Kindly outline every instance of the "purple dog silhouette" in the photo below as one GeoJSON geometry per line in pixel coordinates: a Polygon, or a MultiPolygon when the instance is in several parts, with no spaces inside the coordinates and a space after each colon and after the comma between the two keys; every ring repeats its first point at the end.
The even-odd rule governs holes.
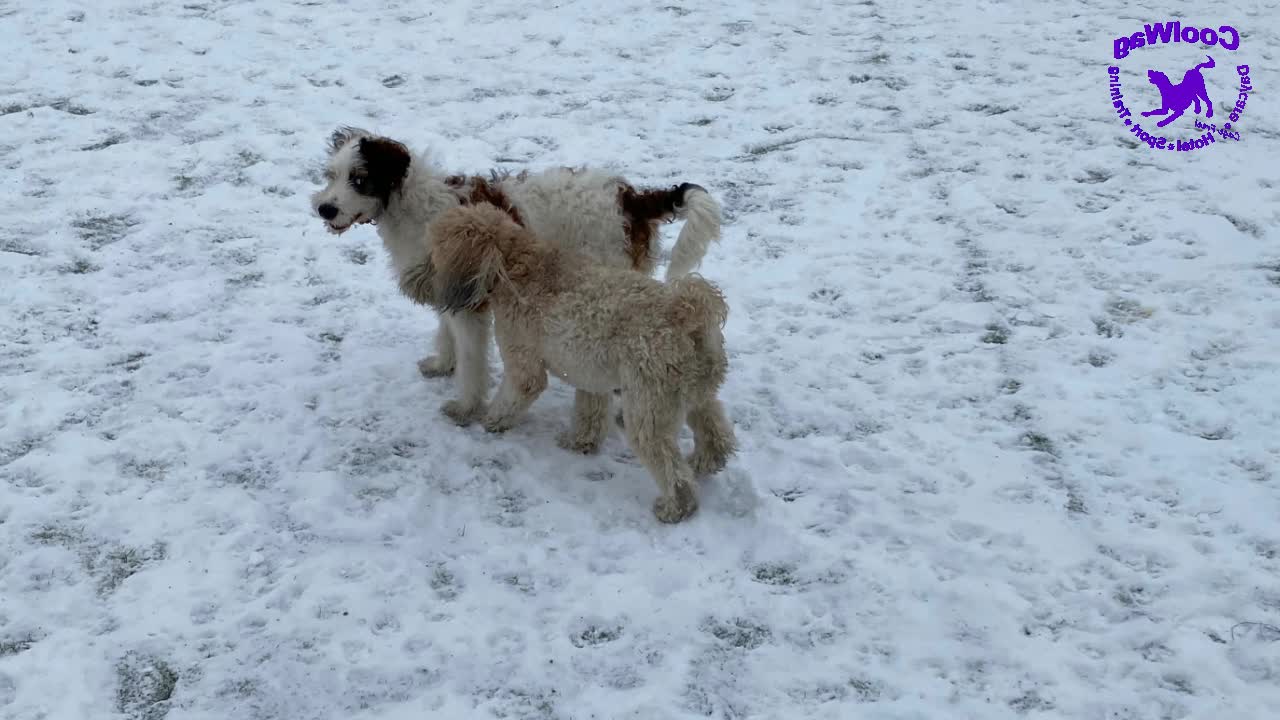
{"type": "Polygon", "coordinates": [[[1206,107],[1206,117],[1213,117],[1212,104],[1209,98],[1201,70],[1216,67],[1212,57],[1207,55],[1208,62],[1199,64],[1186,72],[1181,82],[1176,85],[1172,84],[1167,75],[1160,71],[1148,70],[1148,81],[1159,89],[1161,97],[1161,108],[1141,113],[1145,118],[1154,115],[1162,115],[1172,112],[1173,114],[1157,123],[1157,127],[1164,127],[1178,118],[1194,103],[1194,108],[1197,115],[1201,113],[1200,104],[1202,99],[1206,107]]]}

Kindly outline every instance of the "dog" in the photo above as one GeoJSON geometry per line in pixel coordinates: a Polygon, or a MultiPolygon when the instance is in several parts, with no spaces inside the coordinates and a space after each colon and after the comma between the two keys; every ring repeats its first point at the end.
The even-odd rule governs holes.
{"type": "Polygon", "coordinates": [[[1206,56],[1208,60],[1187,71],[1179,84],[1173,85],[1165,73],[1154,70],[1148,70],[1149,82],[1157,87],[1161,96],[1161,107],[1153,110],[1140,113],[1145,117],[1174,113],[1158,123],[1156,127],[1164,127],[1183,115],[1187,108],[1194,104],[1195,114],[1200,114],[1201,99],[1206,105],[1206,118],[1213,118],[1212,103],[1208,96],[1205,82],[1201,70],[1216,67],[1212,56],[1206,56]]]}
{"type": "MultiPolygon", "coordinates": [[[[406,271],[421,265],[430,255],[428,227],[446,210],[484,201],[504,210],[514,222],[575,251],[585,261],[651,275],[656,267],[660,222],[686,221],[673,247],[665,278],[673,281],[698,267],[711,243],[720,239],[721,210],[717,201],[701,186],[687,182],[670,188],[638,189],[621,177],[591,168],[558,168],[516,175],[492,173],[490,177],[446,174],[422,155],[411,153],[403,143],[356,127],[340,127],[329,136],[325,186],[311,196],[312,208],[331,232],[340,235],[358,224],[374,224],[389,255],[403,293],[431,306],[430,293],[423,293],[421,268],[407,276],[406,271]]],[[[424,377],[457,376],[458,396],[444,404],[442,411],[457,424],[468,424],[484,411],[488,379],[488,350],[492,319],[482,312],[438,313],[440,321],[435,340],[436,353],[417,362],[424,377]]],[[[610,397],[575,394],[575,427],[608,412],[610,397]]],[[[589,453],[593,448],[566,437],[565,442],[589,453]]]]}
{"type": "MultiPolygon", "coordinates": [[[[485,430],[499,434],[511,428],[547,386],[549,372],[582,392],[598,395],[621,389],[624,429],[630,446],[655,479],[661,492],[652,509],[658,520],[671,524],[689,517],[698,506],[693,480],[722,470],[736,450],[735,434],[717,394],[728,372],[722,331],[729,309],[719,289],[698,275],[688,274],[664,283],[636,271],[585,261],[568,244],[537,236],[499,208],[485,203],[445,210],[431,225],[429,278],[429,299],[445,312],[491,312],[504,371],[502,380],[483,420],[485,430]],[[676,434],[686,422],[696,442],[690,459],[680,455],[676,434]]],[[[586,441],[600,443],[608,423],[598,415],[586,441]]]]}

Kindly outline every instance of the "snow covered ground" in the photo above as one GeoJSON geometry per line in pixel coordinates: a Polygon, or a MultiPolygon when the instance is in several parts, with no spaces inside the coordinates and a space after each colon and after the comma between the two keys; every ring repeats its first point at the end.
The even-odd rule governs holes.
{"type": "MultiPolygon", "coordinates": [[[[0,711],[4,720],[108,720],[458,718],[1260,719],[1280,708],[1280,202],[1280,17],[1262,1],[1166,9],[1154,2],[999,3],[978,0],[728,3],[550,0],[422,3],[396,0],[8,2],[0,2],[0,711]],[[725,472],[704,485],[699,515],[678,527],[657,524],[649,509],[657,489],[616,432],[599,458],[573,457],[555,447],[572,395],[556,382],[521,426],[501,439],[452,426],[436,412],[452,385],[416,374],[436,321],[398,295],[371,227],[331,238],[308,210],[326,133],[342,122],[363,125],[436,152],[455,171],[586,163],[618,167],[639,183],[700,182],[724,201],[728,225],[702,268],[729,295],[731,372],[724,396],[744,447],[725,472]],[[1175,18],[1241,27],[1255,82],[1240,140],[1192,153],[1156,153],[1128,138],[1109,104],[1112,37],[1175,18]]],[[[1136,113],[1159,101],[1134,72],[1126,89],[1136,113]]],[[[1186,48],[1158,47],[1144,57],[1179,66],[1186,48]]],[[[1217,86],[1229,84],[1233,60],[1218,50],[1217,86]]]]}

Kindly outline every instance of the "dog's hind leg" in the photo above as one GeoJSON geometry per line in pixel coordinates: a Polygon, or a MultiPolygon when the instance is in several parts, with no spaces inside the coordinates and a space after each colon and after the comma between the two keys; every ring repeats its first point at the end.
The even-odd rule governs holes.
{"type": "Polygon", "coordinates": [[[463,312],[449,313],[448,320],[455,343],[457,364],[458,397],[445,403],[441,410],[458,425],[467,425],[474,421],[483,413],[488,382],[488,361],[491,313],[463,312]]]}
{"type": "Polygon", "coordinates": [[[718,399],[713,397],[690,408],[687,414],[687,422],[694,436],[695,448],[689,460],[696,477],[703,477],[716,473],[723,469],[736,449],[736,441],[732,425],[727,417],[722,404],[718,399]]]}
{"type": "Polygon", "coordinates": [[[419,372],[425,377],[429,378],[447,376],[454,372],[456,363],[455,348],[455,341],[448,322],[441,315],[438,329],[435,338],[435,343],[437,354],[419,360],[418,365],[419,372]]]}
{"type": "Polygon", "coordinates": [[[626,432],[631,448],[654,477],[659,487],[660,495],[654,504],[653,511],[658,520],[665,523],[676,523],[690,516],[697,509],[692,470],[680,453],[677,440],[681,410],[677,396],[673,393],[640,392],[624,390],[623,406],[626,432]]]}
{"type": "Polygon", "coordinates": [[[611,393],[592,393],[581,390],[576,390],[573,414],[570,429],[559,436],[558,443],[563,449],[573,452],[585,454],[596,454],[607,435],[611,393]]]}
{"type": "MultiPolygon", "coordinates": [[[[1206,106],[1206,112],[1205,114],[1206,118],[1213,118],[1213,105],[1207,94],[1207,90],[1202,87],[1201,93],[1206,106]]],[[[1199,112],[1198,103],[1197,105],[1197,113],[1199,112]]]]}

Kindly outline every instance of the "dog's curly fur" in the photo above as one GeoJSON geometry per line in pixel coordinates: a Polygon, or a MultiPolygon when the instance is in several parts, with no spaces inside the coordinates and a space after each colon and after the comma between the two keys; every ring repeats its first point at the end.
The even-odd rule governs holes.
{"type": "MultiPolygon", "coordinates": [[[[422,292],[432,285],[422,266],[429,259],[429,226],[446,209],[484,202],[496,205],[538,236],[574,251],[585,261],[651,275],[657,260],[658,224],[679,219],[686,221],[672,249],[667,279],[676,279],[696,268],[711,242],[719,239],[721,215],[718,203],[701,187],[690,182],[664,189],[639,189],[617,176],[597,170],[562,168],[485,177],[446,174],[396,140],[353,127],[341,127],[329,137],[326,185],[312,196],[312,204],[331,232],[341,234],[357,224],[374,223],[388,252],[402,291],[422,304],[436,305],[429,292],[422,292]]],[[[483,307],[473,311],[441,314],[435,354],[418,362],[420,372],[429,378],[457,373],[460,393],[442,408],[455,422],[466,423],[483,413],[488,380],[488,346],[491,318],[483,307]]],[[[592,421],[598,412],[607,412],[610,397],[579,397],[575,401],[575,425],[592,421]]]]}
{"type": "MultiPolygon", "coordinates": [[[[539,239],[496,206],[479,204],[444,211],[431,226],[431,268],[421,270],[407,292],[419,292],[430,283],[429,299],[446,312],[491,309],[504,371],[502,381],[483,421],[486,431],[501,432],[511,428],[548,384],[548,371],[588,395],[604,395],[620,387],[627,436],[631,447],[654,476],[661,492],[653,510],[660,521],[679,522],[697,509],[693,477],[719,472],[736,449],[735,436],[717,394],[726,376],[727,364],[722,331],[729,310],[719,289],[699,276],[689,275],[664,283],[635,272],[585,262],[568,249],[539,239]],[[695,449],[689,460],[680,455],[676,436],[684,421],[694,434],[695,449]]],[[[577,409],[590,420],[561,440],[562,446],[598,445],[607,429],[606,415],[597,407],[577,409]]]]}

